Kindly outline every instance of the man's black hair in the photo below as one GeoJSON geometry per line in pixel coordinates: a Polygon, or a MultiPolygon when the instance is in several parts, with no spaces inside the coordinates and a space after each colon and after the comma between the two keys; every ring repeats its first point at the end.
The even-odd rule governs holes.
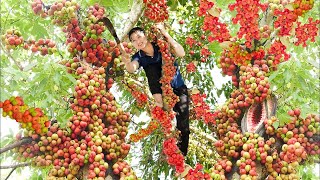
{"type": "Polygon", "coordinates": [[[131,29],[128,33],[129,40],[131,41],[131,35],[136,32],[139,31],[143,32],[144,34],[144,29],[140,27],[135,27],[131,29]]]}

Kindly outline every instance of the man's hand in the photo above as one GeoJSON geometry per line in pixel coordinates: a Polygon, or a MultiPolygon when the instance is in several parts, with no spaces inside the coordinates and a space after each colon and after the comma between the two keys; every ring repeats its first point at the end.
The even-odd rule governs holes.
{"type": "Polygon", "coordinates": [[[170,109],[169,108],[168,104],[165,102],[163,102],[163,108],[164,110],[169,112],[170,109]]]}
{"type": "Polygon", "coordinates": [[[162,34],[165,30],[165,28],[163,24],[164,23],[156,23],[155,26],[158,30],[159,29],[162,34]]]}
{"type": "Polygon", "coordinates": [[[122,43],[119,44],[119,50],[120,48],[121,56],[120,54],[122,62],[126,63],[125,64],[130,62],[130,55],[127,53],[126,52],[122,43]]]}

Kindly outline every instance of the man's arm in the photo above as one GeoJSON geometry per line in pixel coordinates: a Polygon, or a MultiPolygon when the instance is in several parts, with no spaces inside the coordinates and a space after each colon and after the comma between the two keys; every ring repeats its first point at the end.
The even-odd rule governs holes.
{"type": "Polygon", "coordinates": [[[156,24],[156,28],[158,28],[163,35],[163,36],[167,38],[167,40],[171,45],[173,47],[175,55],[179,57],[181,57],[185,56],[185,52],[183,47],[170,36],[168,32],[164,29],[164,27],[162,23],[158,23],[156,24]]]}
{"type": "Polygon", "coordinates": [[[122,62],[124,62],[126,70],[130,73],[132,73],[136,71],[139,67],[139,65],[138,61],[131,61],[130,55],[126,53],[122,44],[120,44],[120,48],[121,52],[122,52],[121,57],[122,62]]]}

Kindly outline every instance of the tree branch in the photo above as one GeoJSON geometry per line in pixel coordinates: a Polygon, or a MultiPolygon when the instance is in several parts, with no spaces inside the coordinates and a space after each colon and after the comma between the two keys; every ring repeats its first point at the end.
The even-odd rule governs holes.
{"type": "Polygon", "coordinates": [[[5,180],[8,180],[11,175],[16,169],[17,168],[13,168],[8,175],[5,180]]]}
{"type": "Polygon", "coordinates": [[[31,162],[24,162],[26,163],[14,164],[10,165],[6,165],[0,166],[0,169],[7,169],[14,168],[15,169],[19,167],[23,167],[31,165],[31,162]]]}
{"type": "Polygon", "coordinates": [[[127,20],[124,20],[126,23],[123,29],[124,29],[119,36],[120,41],[123,41],[126,37],[127,34],[130,30],[137,22],[141,16],[143,12],[144,8],[144,4],[142,0],[136,0],[133,4],[133,5],[130,12],[127,20]]]}
{"type": "Polygon", "coordinates": [[[2,44],[1,47],[2,51],[6,53],[9,58],[10,56],[11,61],[12,59],[13,61],[18,67],[20,71],[23,71],[23,68],[19,62],[18,64],[18,61],[7,51],[5,51],[5,49],[2,44]]]}
{"type": "Polygon", "coordinates": [[[13,142],[15,143],[10,144],[3,148],[0,148],[0,154],[1,154],[9,150],[13,149],[22,145],[27,144],[32,142],[32,138],[28,137],[29,138],[24,138],[19,141],[13,142]]]}

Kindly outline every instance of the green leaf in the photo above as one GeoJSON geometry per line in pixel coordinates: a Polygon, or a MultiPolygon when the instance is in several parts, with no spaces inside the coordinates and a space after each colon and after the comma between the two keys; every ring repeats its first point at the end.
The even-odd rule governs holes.
{"type": "Polygon", "coordinates": [[[96,4],[96,3],[101,5],[105,7],[109,7],[113,6],[113,1],[109,0],[87,0],[87,2],[89,5],[93,5],[96,4]]]}
{"type": "MultiPolygon", "coordinates": [[[[130,0],[113,0],[112,3],[113,4],[111,6],[115,9],[117,13],[124,13],[129,11],[132,5],[132,1],[130,0]]],[[[103,1],[102,5],[107,6],[105,7],[110,6],[109,2],[110,3],[109,1],[108,4],[105,5],[104,3],[108,1],[103,1]]]]}
{"type": "Polygon", "coordinates": [[[13,138],[5,137],[1,139],[1,144],[0,142],[1,148],[13,142],[15,140],[13,138]]]}
{"type": "Polygon", "coordinates": [[[285,123],[290,122],[290,116],[286,113],[282,113],[278,115],[278,117],[280,125],[284,125],[285,123]]]}
{"type": "Polygon", "coordinates": [[[277,121],[272,124],[275,129],[278,129],[280,123],[278,122],[280,121],[277,121]]]}
{"type": "Polygon", "coordinates": [[[219,44],[219,42],[215,41],[213,42],[211,42],[208,47],[209,49],[210,50],[216,54],[219,55],[221,53],[222,49],[219,44]]]}
{"type": "Polygon", "coordinates": [[[67,79],[73,83],[74,85],[76,81],[76,80],[73,76],[69,74],[65,74],[65,77],[67,77],[67,79]]]}
{"type": "Polygon", "coordinates": [[[35,37],[37,39],[43,38],[47,36],[48,36],[48,32],[46,28],[45,27],[40,25],[40,23],[34,23],[32,29],[31,28],[31,32],[35,37]]]}

